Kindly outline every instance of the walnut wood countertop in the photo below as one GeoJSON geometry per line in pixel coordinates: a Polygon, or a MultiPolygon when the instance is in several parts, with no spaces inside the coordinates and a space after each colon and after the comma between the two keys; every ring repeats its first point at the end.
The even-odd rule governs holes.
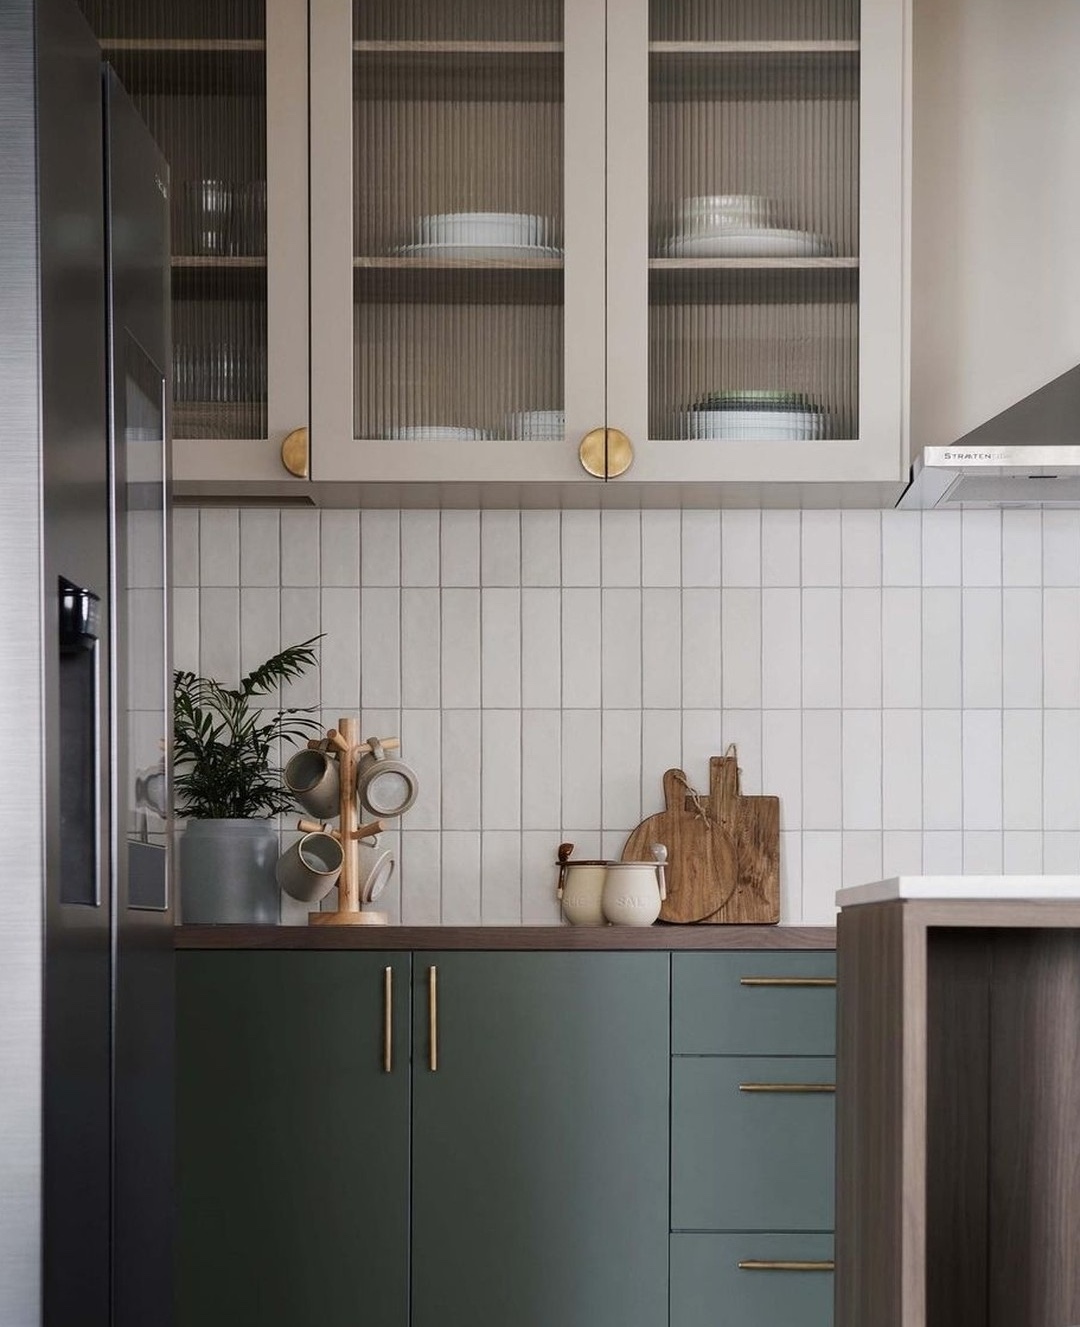
{"type": "Polygon", "coordinates": [[[833,927],[705,925],[691,926],[656,925],[647,928],[546,926],[434,927],[398,926],[325,927],[237,925],[193,926],[176,927],[175,947],[186,950],[365,950],[388,951],[415,950],[623,951],[824,950],[836,948],[836,931],[833,927]]]}

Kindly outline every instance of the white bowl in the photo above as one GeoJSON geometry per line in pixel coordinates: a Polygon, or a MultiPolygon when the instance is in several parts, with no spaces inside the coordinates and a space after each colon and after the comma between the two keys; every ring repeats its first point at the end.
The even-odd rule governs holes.
{"type": "Polygon", "coordinates": [[[416,241],[422,244],[469,244],[530,246],[545,245],[549,227],[547,219],[538,215],[488,212],[433,214],[419,217],[415,224],[416,241]]]}
{"type": "Polygon", "coordinates": [[[779,210],[779,204],[776,199],[755,195],[717,195],[713,196],[700,196],[683,199],[675,209],[679,222],[678,229],[684,232],[695,232],[706,224],[737,225],[766,225],[773,224],[779,210]]]}
{"type": "Polygon", "coordinates": [[[513,413],[508,418],[508,432],[510,437],[515,439],[543,441],[562,440],[565,435],[565,413],[560,410],[537,410],[513,413]]]}
{"type": "Polygon", "coordinates": [[[783,440],[799,441],[820,439],[824,432],[824,417],[820,412],[774,411],[687,411],[686,416],[686,433],[689,438],[700,440],[783,440]]]}
{"type": "Polygon", "coordinates": [[[458,426],[422,424],[424,425],[406,425],[393,428],[388,431],[387,437],[392,440],[415,441],[474,441],[488,438],[488,433],[482,429],[458,426]]]}

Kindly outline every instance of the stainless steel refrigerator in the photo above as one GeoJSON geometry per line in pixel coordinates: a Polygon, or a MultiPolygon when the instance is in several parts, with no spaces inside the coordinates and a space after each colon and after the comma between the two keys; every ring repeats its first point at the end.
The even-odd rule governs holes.
{"type": "Polygon", "coordinates": [[[4,846],[0,848],[0,1322],[6,1327],[169,1324],[172,1314],[172,1000],[167,603],[168,455],[168,171],[131,104],[108,71],[74,0],[3,0],[0,11],[0,398],[6,407],[0,449],[0,805],[4,846]]]}

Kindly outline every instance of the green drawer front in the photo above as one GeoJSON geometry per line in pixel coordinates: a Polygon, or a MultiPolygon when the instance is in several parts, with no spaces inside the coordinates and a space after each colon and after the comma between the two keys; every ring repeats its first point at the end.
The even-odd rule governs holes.
{"type": "Polygon", "coordinates": [[[835,981],[836,963],[834,951],[802,952],[753,951],[734,953],[694,953],[673,955],[673,1053],[681,1054],[757,1055],[831,1055],[835,1054],[836,986],[816,984],[824,980],[835,981]]]}
{"type": "Polygon", "coordinates": [[[834,1093],[742,1090],[742,1086],[827,1085],[835,1084],[835,1062],[827,1057],[676,1058],[672,1061],[672,1230],[781,1231],[830,1231],[834,1225],[834,1093]]]}
{"type": "Polygon", "coordinates": [[[827,1270],[740,1269],[739,1262],[832,1262],[834,1241],[827,1235],[709,1235],[674,1235],[671,1240],[670,1327],[829,1327],[833,1320],[833,1274],[827,1270]]]}

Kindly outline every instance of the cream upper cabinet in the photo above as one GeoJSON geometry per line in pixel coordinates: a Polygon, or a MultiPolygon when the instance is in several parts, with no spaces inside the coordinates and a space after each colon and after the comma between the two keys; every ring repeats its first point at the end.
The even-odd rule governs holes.
{"type": "MultiPolygon", "coordinates": [[[[892,501],[906,470],[905,383],[907,12],[904,0],[539,0],[516,6],[500,0],[260,0],[266,23],[259,52],[248,52],[253,99],[229,103],[264,139],[267,210],[265,256],[200,254],[188,260],[217,282],[199,317],[251,316],[241,357],[249,384],[266,381],[256,412],[207,410],[178,359],[177,476],[182,491],[311,491],[323,502],[671,503],[892,501]],[[310,480],[289,477],[279,457],[283,437],[310,420],[310,480]],[[594,475],[581,464],[578,444],[592,433],[594,475]]],[[[218,171],[212,151],[197,169],[203,184],[218,171]]]]}
{"type": "Polygon", "coordinates": [[[382,485],[478,486],[477,493],[534,484],[569,501],[634,501],[694,499],[693,485],[808,486],[835,502],[837,485],[896,486],[903,474],[905,15],[899,0],[568,0],[509,6],[485,0],[356,3],[312,0],[312,478],[382,485]],[[596,479],[579,461],[579,441],[596,429],[617,430],[631,441],[633,462],[618,478],[596,479]]]}
{"type": "Polygon", "coordinates": [[[279,458],[284,437],[308,423],[309,343],[307,144],[308,81],[306,0],[237,0],[231,4],[166,5],[137,0],[80,0],[86,16],[171,166],[173,403],[171,417],[175,477],[182,485],[195,480],[211,491],[228,492],[289,478],[279,458]]]}
{"type": "Polygon", "coordinates": [[[605,423],[605,8],[603,0],[533,0],[525,6],[494,0],[369,0],[346,7],[337,0],[311,0],[312,16],[313,478],[388,483],[576,482],[580,469],[571,439],[605,423]]]}

